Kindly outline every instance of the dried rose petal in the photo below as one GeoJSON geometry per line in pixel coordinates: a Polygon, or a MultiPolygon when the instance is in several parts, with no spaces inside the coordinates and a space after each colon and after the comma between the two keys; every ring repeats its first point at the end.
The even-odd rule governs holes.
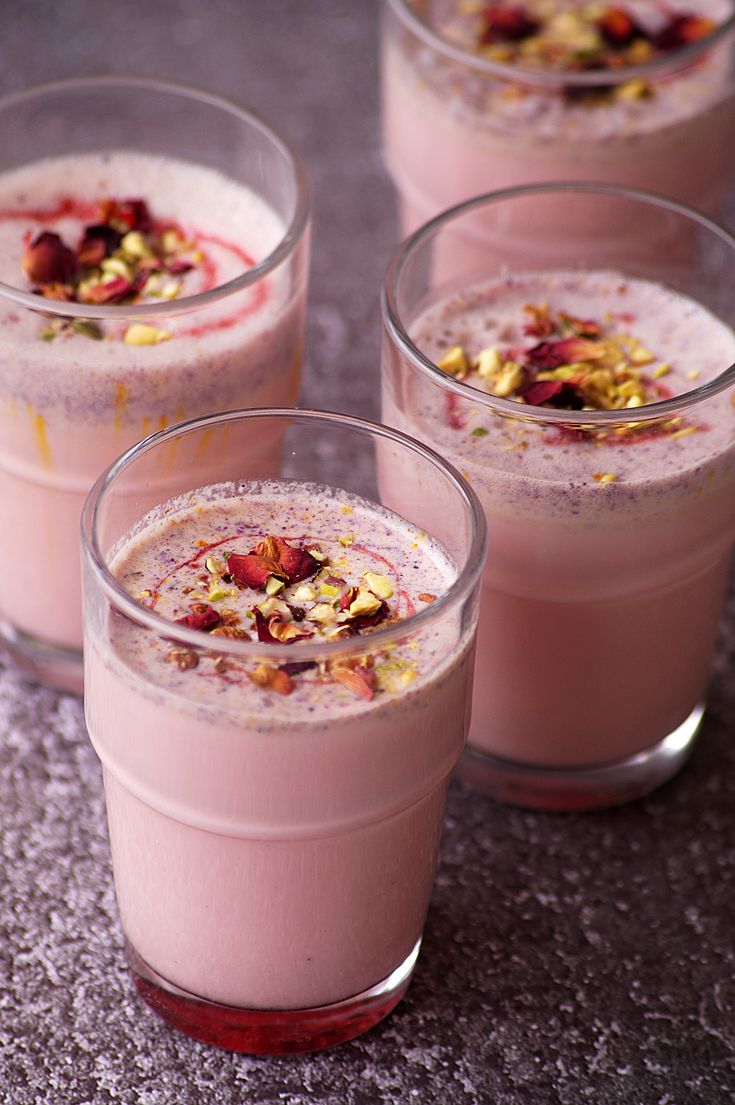
{"type": "Polygon", "coordinates": [[[297,675],[305,671],[310,670],[318,666],[316,661],[296,661],[289,662],[279,665],[279,669],[290,676],[297,675]]]}
{"type": "Polygon", "coordinates": [[[716,24],[709,19],[689,14],[683,14],[672,17],[655,39],[655,45],[661,50],[668,50],[680,48],[700,40],[712,32],[715,28],[716,24]]]}
{"type": "Polygon", "coordinates": [[[575,388],[565,381],[551,380],[531,382],[518,392],[525,402],[533,406],[541,406],[545,404],[566,409],[582,409],[584,401],[575,388]]]}
{"type": "Polygon", "coordinates": [[[252,672],[248,673],[251,680],[257,685],[284,695],[289,695],[294,690],[294,684],[286,671],[265,663],[260,663],[252,672]]]}
{"type": "Polygon", "coordinates": [[[564,365],[578,362],[598,359],[605,355],[605,349],[602,343],[575,337],[553,342],[541,342],[526,352],[527,362],[536,368],[543,370],[552,370],[564,365]]]}
{"type": "Polygon", "coordinates": [[[111,256],[120,244],[122,237],[120,232],[108,224],[103,223],[86,226],[77,248],[77,256],[80,265],[88,267],[97,267],[107,257],[111,256]]]}
{"type": "Polygon", "coordinates": [[[302,639],[309,638],[314,635],[312,631],[293,622],[284,620],[279,614],[273,614],[268,618],[267,628],[271,638],[280,643],[286,644],[290,644],[297,640],[302,639]]]}
{"type": "Polygon", "coordinates": [[[192,262],[186,260],[181,258],[176,258],[164,261],[160,260],[156,260],[156,266],[172,275],[180,275],[189,271],[194,267],[192,262]]]}
{"type": "Polygon", "coordinates": [[[282,537],[276,537],[275,541],[277,545],[279,562],[288,579],[289,583],[295,583],[303,581],[316,573],[320,567],[319,562],[305,549],[293,547],[282,537]]]}
{"type": "Polygon", "coordinates": [[[342,611],[347,610],[357,596],[358,592],[358,587],[351,587],[343,593],[339,601],[339,609],[342,611]]]}
{"type": "Polygon", "coordinates": [[[592,320],[579,319],[563,311],[559,311],[559,317],[564,326],[572,330],[575,336],[587,338],[599,338],[601,335],[601,328],[599,324],[592,320]]]}
{"type": "Polygon", "coordinates": [[[334,667],[331,671],[333,678],[358,697],[367,701],[371,700],[375,694],[376,677],[374,672],[362,667],[351,669],[344,667],[334,667]]]}
{"type": "Polygon", "coordinates": [[[259,609],[255,608],[254,613],[255,622],[258,639],[261,643],[278,643],[276,638],[271,634],[268,621],[259,609]]]}
{"type": "Polygon", "coordinates": [[[254,589],[264,589],[269,576],[274,575],[281,579],[286,578],[286,574],[275,560],[255,553],[245,555],[233,554],[228,557],[227,564],[228,574],[237,582],[254,589]]]}
{"type": "Polygon", "coordinates": [[[506,42],[518,42],[535,33],[539,28],[538,22],[531,18],[522,6],[503,3],[493,3],[486,6],[484,13],[485,26],[480,40],[483,45],[506,42]]]}
{"type": "Polygon", "coordinates": [[[622,7],[611,7],[604,12],[598,21],[598,27],[604,39],[612,47],[623,47],[630,44],[633,39],[642,35],[642,31],[630,14],[622,7]]]}
{"type": "Polygon", "coordinates": [[[530,304],[526,304],[523,309],[531,316],[531,321],[524,325],[524,333],[530,336],[543,337],[551,336],[556,331],[556,326],[549,312],[547,303],[537,307],[530,304]]]}
{"type": "Polygon", "coordinates": [[[72,285],[51,282],[51,283],[36,285],[32,290],[34,294],[38,294],[45,298],[65,302],[75,302],[75,293],[72,285]]]}
{"type": "Polygon", "coordinates": [[[133,292],[133,285],[123,277],[116,278],[97,284],[85,289],[82,301],[92,304],[102,304],[119,302],[130,296],[133,292]]]}
{"type": "Polygon", "coordinates": [[[219,614],[211,605],[202,603],[194,603],[190,609],[190,613],[181,618],[177,619],[177,623],[198,630],[207,630],[219,624],[220,618],[219,614]]]}
{"type": "Polygon", "coordinates": [[[72,281],[77,269],[77,255],[66,245],[58,234],[43,230],[26,246],[22,263],[24,270],[34,284],[67,284],[72,281]]]}
{"type": "Polygon", "coordinates": [[[123,200],[109,199],[104,201],[100,204],[101,222],[105,223],[118,224],[124,228],[124,232],[131,230],[149,231],[152,227],[152,219],[146,202],[142,199],[133,198],[123,200]]]}
{"type": "Polygon", "coordinates": [[[390,612],[388,604],[383,599],[379,608],[372,614],[366,614],[358,615],[350,619],[348,625],[354,629],[359,630],[376,626],[387,618],[390,612]]]}

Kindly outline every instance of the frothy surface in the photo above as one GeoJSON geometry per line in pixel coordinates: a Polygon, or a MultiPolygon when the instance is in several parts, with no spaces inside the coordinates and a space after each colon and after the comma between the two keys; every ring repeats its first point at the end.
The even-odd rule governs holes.
{"type": "MultiPolygon", "coordinates": [[[[217,485],[168,504],[143,520],[116,554],[111,568],[123,587],[143,605],[172,621],[187,615],[193,602],[207,602],[256,642],[253,609],[268,602],[270,611],[281,609],[288,622],[293,618],[285,606],[307,615],[293,625],[315,632],[308,642],[323,640],[322,626],[309,620],[314,602],[338,605],[338,596],[349,586],[358,586],[367,573],[377,573],[390,584],[390,618],[406,619],[448,589],[457,571],[440,545],[393,513],[373,503],[327,487],[269,482],[237,488],[217,485]],[[269,534],[282,536],[298,548],[316,545],[325,559],[317,576],[288,586],[272,600],[262,589],[237,586],[231,579],[219,580],[214,599],[206,559],[214,557],[224,571],[229,554],[247,554],[269,534]],[[343,581],[336,588],[322,585],[326,578],[343,581]],[[315,592],[305,599],[303,588],[315,592]]],[[[145,683],[181,700],[180,705],[203,704],[236,711],[241,724],[250,730],[298,718],[306,724],[331,716],[378,710],[388,699],[425,691],[426,678],[451,657],[451,636],[446,629],[430,628],[404,642],[378,650],[375,658],[376,690],[367,702],[329,677],[325,668],[316,665],[294,678],[292,692],[286,696],[256,685],[250,677],[258,662],[227,655],[220,671],[215,668],[217,637],[202,634],[203,653],[195,667],[181,671],[171,657],[172,643],[126,621],[114,623],[112,643],[115,652],[145,683]]],[[[375,652],[375,637],[366,630],[365,653],[375,652]]],[[[299,640],[292,643],[294,663],[299,661],[299,640]]],[[[268,661],[268,645],[261,647],[261,660],[268,661]]]]}
{"type": "MultiPolygon", "coordinates": [[[[143,197],[156,219],[178,223],[184,233],[200,244],[206,263],[183,276],[179,299],[224,284],[266,257],[283,237],[284,223],[259,195],[212,169],[132,151],[114,151],[106,154],[69,156],[34,163],[0,175],[0,282],[31,291],[22,269],[24,238],[49,228],[74,247],[86,225],[95,221],[96,204],[109,197],[143,197]]],[[[288,288],[275,275],[257,288],[228,298],[193,315],[178,314],[175,300],[162,304],[161,318],[150,320],[170,333],[170,341],[134,348],[121,341],[127,323],[104,323],[105,341],[97,341],[75,334],[48,342],[40,338],[48,318],[0,297],[3,366],[2,392],[47,413],[60,407],[67,415],[94,416],[102,406],[110,408],[110,376],[124,388],[131,406],[151,406],[171,375],[180,377],[181,396],[212,388],[212,380],[190,378],[191,368],[206,377],[207,362],[221,370],[221,389],[225,400],[231,387],[228,365],[216,365],[217,358],[228,358],[237,347],[274,324],[287,302],[288,288]],[[67,386],[73,374],[75,388],[67,386]]],[[[121,305],[118,316],[125,320],[127,310],[121,305]]]]}
{"type": "MultiPolygon", "coordinates": [[[[483,405],[480,393],[475,406],[469,387],[453,419],[450,401],[434,394],[430,402],[417,403],[415,414],[423,435],[464,470],[486,500],[511,499],[519,510],[531,509],[534,501],[542,500],[550,509],[564,497],[595,513],[609,513],[622,504],[644,503],[647,510],[654,509],[650,497],[674,490],[699,494],[703,481],[712,481],[712,465],[731,467],[735,412],[727,394],[691,408],[686,424],[696,429],[680,436],[634,434],[570,440],[556,430],[500,417],[483,405]],[[595,475],[614,474],[615,480],[602,485],[595,475]]],[[[669,364],[671,369],[662,380],[672,395],[683,394],[717,376],[735,361],[735,334],[696,302],[651,282],[628,279],[614,273],[514,275],[501,282],[474,289],[430,309],[409,328],[414,342],[436,364],[450,346],[463,345],[472,355],[492,345],[527,348],[539,339],[525,336],[523,328],[528,319],[523,306],[548,301],[550,308],[586,318],[611,319],[615,326],[636,336],[655,358],[654,365],[669,364]]]]}

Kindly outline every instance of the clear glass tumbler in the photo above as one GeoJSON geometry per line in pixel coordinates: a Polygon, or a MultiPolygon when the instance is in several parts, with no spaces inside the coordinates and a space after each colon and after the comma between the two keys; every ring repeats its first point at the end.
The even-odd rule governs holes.
{"type": "MultiPolygon", "coordinates": [[[[555,36],[570,56],[568,67],[544,66],[525,44],[523,27],[498,39],[482,29],[483,14],[497,5],[460,3],[456,0],[383,0],[382,44],[383,146],[386,165],[397,190],[404,235],[440,212],[471,197],[509,187],[555,180],[588,180],[652,190],[718,215],[735,178],[735,145],[731,140],[735,95],[735,10],[730,0],[711,0],[696,16],[711,15],[716,28],[704,34],[697,17],[679,25],[671,11],[649,12],[649,22],[655,31],[666,17],[673,21],[668,36],[623,36],[617,44],[597,27],[580,22],[580,12],[595,5],[574,4],[556,19],[555,36]],[[606,49],[616,66],[605,65],[606,49]]],[[[537,5],[524,5],[533,17],[537,5]]]]}
{"type": "Polygon", "coordinates": [[[266,410],[228,413],[174,426],[131,449],[97,482],[84,509],[85,703],[89,733],[103,765],[115,885],[135,983],[144,1000],[172,1026],[209,1043],[254,1054],[321,1049],[358,1035],[385,1017],[402,997],[414,969],[433,880],[446,788],[468,730],[480,577],[486,550],[483,508],[457,472],[426,448],[385,427],[334,414],[266,410]],[[419,494],[398,518],[380,491],[383,472],[408,469],[419,494]],[[264,566],[266,574],[255,580],[243,573],[264,566]]]}
{"type": "Polygon", "coordinates": [[[0,100],[0,487],[0,641],[23,667],[59,686],[80,690],[82,630],[78,526],[84,498],[100,472],[123,450],[152,432],[187,417],[244,406],[286,406],[295,402],[299,383],[309,246],[308,196],[303,167],[286,143],[255,115],[215,96],[153,80],[109,77],[66,81],[37,88],[0,100]],[[19,578],[18,548],[22,550],[22,582],[19,578]]]}
{"type": "Polygon", "coordinates": [[[616,804],[641,795],[668,779],[685,762],[702,717],[735,528],[735,300],[735,239],[707,218],[671,201],[611,187],[571,184],[527,187],[479,198],[439,216],[401,246],[389,267],[384,293],[383,420],[424,442],[456,465],[478,492],[488,517],[490,553],[483,581],[472,728],[461,768],[462,778],[502,801],[545,808],[578,809],[616,804]],[[466,250],[475,220],[495,228],[498,248],[466,250]],[[593,233],[597,217],[620,228],[617,238],[593,233]]]}

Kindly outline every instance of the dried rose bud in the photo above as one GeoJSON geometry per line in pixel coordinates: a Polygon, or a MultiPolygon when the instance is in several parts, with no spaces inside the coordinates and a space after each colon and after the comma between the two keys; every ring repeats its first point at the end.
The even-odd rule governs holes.
{"type": "Polygon", "coordinates": [[[536,33],[539,29],[539,23],[530,17],[522,6],[503,3],[490,3],[485,9],[484,13],[485,27],[481,35],[480,41],[484,45],[507,42],[518,42],[536,33]]]}
{"type": "Polygon", "coordinates": [[[77,248],[77,256],[80,265],[88,267],[98,267],[105,258],[111,256],[119,246],[122,238],[121,233],[109,224],[102,223],[86,226],[77,248]]]}
{"type": "Polygon", "coordinates": [[[181,624],[193,629],[200,630],[207,630],[219,624],[220,618],[218,613],[211,605],[203,603],[193,603],[190,608],[190,613],[181,618],[176,619],[177,624],[181,624]]]}
{"type": "Polygon", "coordinates": [[[57,284],[66,285],[72,281],[77,270],[77,256],[63,241],[58,234],[42,230],[26,247],[23,259],[23,269],[34,284],[57,284]]]}

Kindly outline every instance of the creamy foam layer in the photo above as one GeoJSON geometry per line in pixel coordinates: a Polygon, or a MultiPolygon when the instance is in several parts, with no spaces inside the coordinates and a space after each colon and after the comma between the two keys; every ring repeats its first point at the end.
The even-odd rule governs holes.
{"type": "MultiPolygon", "coordinates": [[[[270,337],[293,292],[283,275],[274,274],[257,287],[192,314],[176,314],[176,303],[168,300],[160,316],[148,321],[172,334],[169,340],[136,348],[121,341],[127,323],[103,323],[103,342],[75,334],[49,341],[40,338],[49,318],[0,297],[1,358],[0,395],[20,405],[30,404],[45,417],[56,413],[92,422],[113,408],[116,416],[136,420],[168,399],[172,390],[180,392],[183,409],[196,408],[204,393],[221,395],[211,406],[227,406],[250,367],[235,359],[246,342],[257,342],[262,334],[270,337]]],[[[76,155],[34,163],[0,175],[0,282],[30,291],[22,266],[25,236],[51,229],[74,248],[85,225],[97,221],[96,205],[105,198],[143,197],[156,220],[175,223],[200,247],[205,261],[181,277],[179,299],[227,282],[262,260],[274,249],[284,234],[283,222],[261,197],[239,183],[205,167],[131,151],[114,151],[102,154],[76,155]]],[[[262,376],[263,366],[256,364],[256,376],[262,376]]]]}
{"type": "MultiPolygon", "coordinates": [[[[375,503],[323,486],[269,482],[239,487],[220,485],[194,492],[148,515],[123,542],[112,561],[112,571],[131,596],[172,622],[187,615],[195,602],[206,602],[257,643],[252,611],[269,599],[264,590],[237,586],[230,578],[218,583],[212,599],[212,579],[205,562],[213,556],[223,573],[229,554],[246,555],[268,535],[283,536],[296,548],[317,545],[325,559],[317,577],[288,586],[271,601],[271,612],[283,603],[306,611],[306,618],[291,623],[314,634],[303,643],[321,642],[335,623],[322,624],[308,620],[314,603],[336,603],[334,594],[320,585],[325,575],[343,582],[337,594],[373,573],[389,583],[389,617],[403,619],[426,607],[449,588],[458,573],[445,551],[425,533],[375,503]],[[305,599],[304,587],[315,593],[305,599]]],[[[370,631],[364,632],[365,654],[374,653],[375,693],[367,700],[329,677],[324,665],[294,674],[292,692],[285,695],[253,682],[252,674],[260,659],[268,662],[268,646],[261,646],[259,659],[245,660],[228,654],[216,664],[218,636],[202,633],[202,651],[196,666],[182,671],[171,656],[173,643],[123,619],[112,622],[109,661],[130,685],[129,693],[153,695],[176,710],[202,712],[201,717],[226,712],[244,731],[257,732],[295,723],[309,727],[347,716],[374,717],[376,724],[403,699],[408,710],[417,695],[426,696],[433,681],[450,670],[459,642],[455,627],[442,623],[414,633],[407,627],[407,639],[382,649],[370,631]]],[[[299,640],[295,640],[288,660],[299,661],[299,640]]]]}
{"type": "MultiPolygon", "coordinates": [[[[576,526],[588,516],[597,525],[601,517],[614,525],[620,512],[650,515],[660,508],[669,511],[684,500],[705,498],[735,476],[735,412],[728,393],[691,408],[671,433],[587,435],[578,440],[551,428],[495,415],[468,386],[461,398],[443,396],[437,389],[417,386],[411,393],[411,406],[404,410],[406,429],[429,441],[465,471],[487,505],[522,513],[568,516],[576,526]],[[600,482],[601,475],[614,476],[609,482],[600,482]]],[[[669,369],[659,382],[671,396],[684,394],[719,375],[735,361],[735,334],[698,303],[651,282],[629,279],[614,273],[512,275],[504,281],[470,290],[429,309],[409,327],[414,343],[436,364],[453,345],[463,346],[471,356],[492,345],[522,353],[540,339],[523,334],[528,318],[524,305],[548,302],[551,312],[561,310],[585,319],[609,320],[612,328],[635,336],[655,358],[646,372],[666,364],[669,369]]],[[[519,403],[518,414],[522,419],[524,404],[519,403]]]]}

